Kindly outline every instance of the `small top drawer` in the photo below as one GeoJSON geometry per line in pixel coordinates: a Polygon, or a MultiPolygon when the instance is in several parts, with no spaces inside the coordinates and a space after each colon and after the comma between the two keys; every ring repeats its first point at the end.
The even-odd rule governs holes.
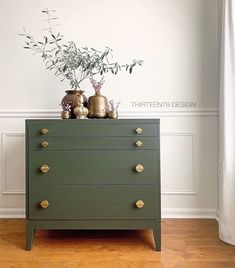
{"type": "Polygon", "coordinates": [[[115,137],[128,136],[141,137],[148,136],[152,137],[157,135],[159,124],[152,124],[143,120],[131,120],[131,123],[127,120],[107,120],[109,119],[101,120],[103,119],[96,120],[92,120],[50,120],[49,122],[40,120],[38,123],[29,124],[28,129],[28,133],[29,137],[71,137],[104,136],[108,137],[109,136],[115,137]]]}
{"type": "Polygon", "coordinates": [[[29,140],[29,151],[42,151],[47,152],[45,151],[79,150],[88,150],[95,149],[97,150],[102,149],[125,150],[129,149],[138,150],[150,150],[159,148],[156,137],[100,137],[102,136],[96,137],[90,137],[92,136],[86,137],[81,136],[79,137],[49,137],[35,138],[31,137],[29,140]]]}

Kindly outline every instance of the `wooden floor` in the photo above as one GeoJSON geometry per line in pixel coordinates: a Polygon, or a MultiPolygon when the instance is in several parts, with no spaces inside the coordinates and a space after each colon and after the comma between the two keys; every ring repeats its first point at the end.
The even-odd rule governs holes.
{"type": "Polygon", "coordinates": [[[6,268],[10,267],[19,268],[29,268],[41,267],[58,268],[62,267],[69,268],[73,267],[98,268],[126,268],[138,268],[173,267],[186,268],[195,267],[199,268],[204,267],[217,267],[226,268],[228,267],[235,268],[235,247],[222,242],[218,238],[218,226],[216,220],[194,220],[172,219],[162,220],[162,251],[157,253],[154,249],[152,234],[151,230],[131,231],[81,231],[77,230],[73,231],[44,231],[37,231],[34,242],[33,250],[26,252],[24,249],[24,219],[15,219],[5,220],[0,220],[0,268],[6,268]]]}

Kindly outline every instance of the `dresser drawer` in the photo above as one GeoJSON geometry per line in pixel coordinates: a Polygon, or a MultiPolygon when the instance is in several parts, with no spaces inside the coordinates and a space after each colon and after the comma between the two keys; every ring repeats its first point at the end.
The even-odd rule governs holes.
{"type": "Polygon", "coordinates": [[[153,124],[135,123],[125,124],[121,124],[103,123],[102,125],[97,123],[91,124],[90,120],[85,123],[79,123],[77,119],[77,124],[71,124],[70,122],[66,123],[64,122],[60,124],[51,124],[47,123],[39,124],[35,124],[29,125],[29,137],[78,137],[85,136],[83,137],[96,136],[104,136],[102,137],[109,136],[131,136],[136,137],[153,136],[157,136],[157,129],[158,125],[153,124]],[[137,134],[137,131],[142,132],[137,134]]]}
{"type": "Polygon", "coordinates": [[[157,165],[157,150],[143,150],[139,151],[131,150],[82,150],[78,151],[74,150],[75,151],[47,151],[49,152],[33,151],[29,152],[29,183],[32,184],[111,184],[155,184],[159,168],[157,165]],[[141,172],[137,172],[135,168],[137,164],[141,164],[145,169],[141,172]],[[39,169],[44,165],[48,165],[49,169],[47,172],[43,172],[39,169]]]}
{"type": "Polygon", "coordinates": [[[158,219],[160,215],[159,206],[156,198],[157,194],[157,188],[150,186],[109,186],[105,185],[101,186],[89,186],[85,185],[75,186],[62,185],[60,186],[29,186],[29,218],[32,219],[158,219]],[[143,208],[136,208],[136,201],[141,200],[145,203],[143,208]],[[42,200],[47,200],[49,204],[48,208],[42,208],[40,204],[42,200]]]}
{"type": "Polygon", "coordinates": [[[29,143],[29,150],[49,151],[66,150],[79,150],[84,149],[88,150],[93,149],[99,150],[100,149],[113,149],[117,150],[121,149],[122,150],[131,149],[135,150],[148,149],[146,150],[153,149],[157,149],[157,141],[156,137],[96,137],[60,137],[62,138],[55,137],[52,138],[30,138],[29,143]]]}

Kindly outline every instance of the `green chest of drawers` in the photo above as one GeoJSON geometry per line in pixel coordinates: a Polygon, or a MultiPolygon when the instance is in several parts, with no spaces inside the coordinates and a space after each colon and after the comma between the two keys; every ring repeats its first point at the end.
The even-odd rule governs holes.
{"type": "Polygon", "coordinates": [[[153,119],[83,120],[50,120],[26,120],[26,249],[31,250],[35,231],[39,229],[152,229],[157,250],[161,250],[161,219],[160,196],[160,156],[159,119],[153,119]]]}

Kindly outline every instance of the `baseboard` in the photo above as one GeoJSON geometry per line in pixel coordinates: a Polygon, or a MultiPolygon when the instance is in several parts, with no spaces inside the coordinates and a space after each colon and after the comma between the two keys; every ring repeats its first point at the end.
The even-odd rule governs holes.
{"type": "Polygon", "coordinates": [[[0,208],[0,218],[25,218],[25,209],[23,208],[0,208]]]}
{"type": "MultiPolygon", "coordinates": [[[[214,209],[192,209],[186,208],[188,209],[182,208],[165,208],[163,209],[162,210],[162,218],[195,218],[210,219],[214,219],[218,220],[218,210],[214,209]]],[[[25,209],[21,208],[0,208],[0,218],[25,218],[25,209]]]]}
{"type": "Polygon", "coordinates": [[[192,218],[211,219],[216,219],[217,217],[217,210],[215,209],[206,209],[184,208],[163,208],[162,211],[162,218],[192,218]]]}
{"type": "Polygon", "coordinates": [[[215,218],[219,224],[219,209],[217,209],[216,212],[216,218],[215,218]]]}

